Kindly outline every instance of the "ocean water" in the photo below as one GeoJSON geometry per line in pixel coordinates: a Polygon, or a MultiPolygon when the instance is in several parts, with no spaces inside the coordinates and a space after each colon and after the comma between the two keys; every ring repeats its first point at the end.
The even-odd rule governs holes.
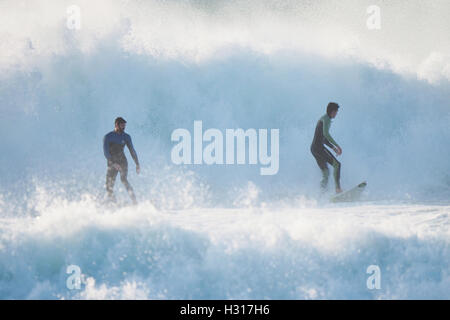
{"type": "Polygon", "coordinates": [[[0,109],[2,153],[0,160],[0,299],[450,299],[450,147],[450,45],[447,1],[380,3],[381,29],[367,29],[369,1],[187,1],[5,1],[0,4],[0,109]],[[171,132],[181,127],[193,132],[194,120],[201,120],[205,129],[280,129],[278,174],[262,177],[259,165],[174,165],[171,160],[171,132]],[[316,123],[331,100],[341,105],[330,132],[343,149],[341,179],[344,190],[366,180],[369,184],[359,203],[330,204],[319,192],[320,172],[309,150],[316,123]],[[140,204],[129,207],[126,193],[118,178],[114,189],[122,207],[112,209],[103,203],[106,167],[101,138],[112,129],[115,116],[123,116],[142,165],[138,176],[128,152],[129,178],[140,204]],[[380,288],[369,289],[370,265],[379,267],[380,288]],[[80,28],[68,25],[74,4],[80,11],[80,28]],[[73,289],[71,265],[79,269],[81,285],[73,289]]]}

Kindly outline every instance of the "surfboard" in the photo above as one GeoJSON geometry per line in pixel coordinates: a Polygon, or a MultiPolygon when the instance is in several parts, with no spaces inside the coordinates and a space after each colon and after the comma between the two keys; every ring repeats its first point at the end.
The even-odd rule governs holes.
{"type": "Polygon", "coordinates": [[[344,191],[331,197],[330,200],[332,202],[350,202],[359,200],[359,199],[367,184],[365,181],[364,181],[353,188],[346,191],[344,191]]]}

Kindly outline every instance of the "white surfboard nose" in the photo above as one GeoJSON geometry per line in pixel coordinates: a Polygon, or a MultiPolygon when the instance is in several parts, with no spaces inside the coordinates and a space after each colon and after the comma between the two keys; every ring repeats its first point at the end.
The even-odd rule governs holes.
{"type": "Polygon", "coordinates": [[[331,203],[332,202],[347,202],[358,201],[360,197],[360,196],[367,184],[366,180],[353,188],[346,191],[344,191],[330,198],[331,203]]]}

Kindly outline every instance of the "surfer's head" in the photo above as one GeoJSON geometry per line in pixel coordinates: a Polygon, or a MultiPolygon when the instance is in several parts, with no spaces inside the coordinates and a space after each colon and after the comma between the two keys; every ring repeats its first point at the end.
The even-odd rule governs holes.
{"type": "Polygon", "coordinates": [[[334,102],[330,102],[327,107],[327,115],[331,118],[335,118],[336,115],[338,111],[339,107],[339,105],[338,104],[334,102]]]}
{"type": "Polygon", "coordinates": [[[126,125],[126,120],[121,117],[119,117],[115,119],[115,131],[116,131],[120,133],[124,132],[126,125]]]}

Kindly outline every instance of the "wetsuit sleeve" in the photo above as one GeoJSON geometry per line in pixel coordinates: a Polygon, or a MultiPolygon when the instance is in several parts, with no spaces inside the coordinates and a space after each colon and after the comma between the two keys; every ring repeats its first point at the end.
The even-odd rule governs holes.
{"type": "Polygon", "coordinates": [[[137,164],[135,165],[139,165],[139,163],[138,159],[137,154],[133,146],[132,141],[130,135],[129,137],[128,135],[126,144],[134,161],[137,164]]]}
{"type": "Polygon", "coordinates": [[[103,147],[104,155],[107,160],[109,160],[111,159],[111,155],[109,149],[109,140],[108,135],[105,135],[103,141],[103,147]]]}
{"type": "Polygon", "coordinates": [[[331,122],[328,118],[328,120],[324,119],[323,122],[323,134],[326,140],[330,143],[337,147],[339,147],[339,146],[335,140],[333,139],[329,133],[329,130],[331,122]]]}

